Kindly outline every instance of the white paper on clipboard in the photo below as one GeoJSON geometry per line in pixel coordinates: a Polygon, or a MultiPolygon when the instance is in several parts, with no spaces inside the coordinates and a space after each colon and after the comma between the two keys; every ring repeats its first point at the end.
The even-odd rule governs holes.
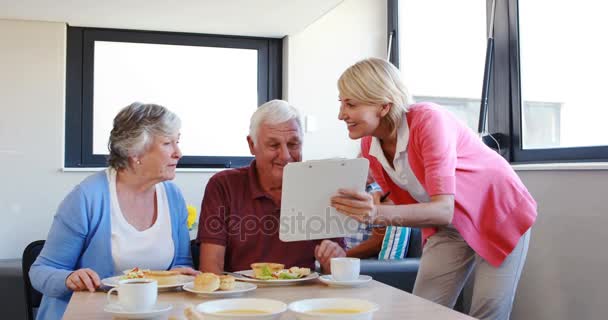
{"type": "Polygon", "coordinates": [[[284,168],[283,177],[279,235],[280,240],[285,242],[333,238],[348,236],[357,232],[358,222],[336,211],[336,209],[330,206],[330,198],[341,188],[349,188],[364,191],[368,173],[369,163],[364,157],[354,159],[339,159],[317,160],[302,162],[290,163],[284,168]]]}

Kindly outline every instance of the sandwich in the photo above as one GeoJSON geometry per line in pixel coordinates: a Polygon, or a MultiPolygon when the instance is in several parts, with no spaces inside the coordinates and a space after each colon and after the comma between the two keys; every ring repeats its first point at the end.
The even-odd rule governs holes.
{"type": "Polygon", "coordinates": [[[295,267],[296,266],[292,267],[289,270],[290,273],[299,275],[299,277],[305,277],[311,274],[311,272],[310,268],[303,268],[295,267]]]}
{"type": "Polygon", "coordinates": [[[255,263],[250,265],[254,272],[254,278],[262,280],[288,280],[299,279],[307,276],[311,274],[310,268],[302,268],[294,266],[288,269],[284,269],[284,265],[277,263],[255,263]]]}
{"type": "Polygon", "coordinates": [[[194,282],[194,287],[197,291],[208,292],[212,292],[218,290],[220,287],[220,277],[212,273],[201,273],[195,277],[194,282]]]}
{"type": "Polygon", "coordinates": [[[255,278],[263,280],[269,280],[273,278],[272,275],[274,272],[278,272],[284,269],[284,264],[274,263],[266,263],[263,262],[259,263],[254,263],[250,265],[254,273],[255,278]]]}
{"type": "Polygon", "coordinates": [[[140,279],[145,277],[144,272],[145,271],[150,271],[148,270],[144,270],[137,268],[139,267],[134,267],[134,268],[127,270],[123,271],[123,276],[121,276],[121,280],[128,279],[140,279]]]}
{"type": "Polygon", "coordinates": [[[172,270],[166,271],[148,270],[143,272],[144,278],[157,280],[158,285],[174,285],[178,283],[180,274],[178,271],[170,271],[172,270]]]}
{"type": "Polygon", "coordinates": [[[280,280],[289,280],[298,279],[302,278],[311,274],[310,268],[291,267],[290,269],[284,269],[272,273],[272,277],[277,279],[280,280]]]}

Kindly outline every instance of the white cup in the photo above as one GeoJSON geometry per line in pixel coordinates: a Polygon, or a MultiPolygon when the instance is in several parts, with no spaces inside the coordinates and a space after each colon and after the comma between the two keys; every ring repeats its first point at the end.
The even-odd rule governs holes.
{"type": "Polygon", "coordinates": [[[341,258],[331,258],[330,262],[331,264],[331,273],[334,280],[339,281],[350,281],[359,279],[360,269],[360,259],[356,258],[351,258],[343,257],[341,258]]]}
{"type": "Polygon", "coordinates": [[[113,291],[117,291],[118,297],[118,304],[127,311],[145,311],[151,308],[156,304],[158,292],[157,285],[157,281],[152,279],[127,279],[119,281],[118,286],[108,291],[107,296],[108,303],[117,303],[112,301],[111,294],[113,291]]]}

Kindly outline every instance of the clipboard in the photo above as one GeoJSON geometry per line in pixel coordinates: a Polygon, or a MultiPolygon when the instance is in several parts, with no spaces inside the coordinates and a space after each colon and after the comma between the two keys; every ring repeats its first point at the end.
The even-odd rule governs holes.
{"type": "Polygon", "coordinates": [[[334,238],[349,236],[357,232],[359,222],[340,213],[334,208],[330,206],[330,198],[341,188],[350,188],[364,192],[369,168],[369,161],[363,157],[354,159],[332,159],[290,163],[284,168],[283,179],[280,218],[279,239],[285,242],[334,238]]]}

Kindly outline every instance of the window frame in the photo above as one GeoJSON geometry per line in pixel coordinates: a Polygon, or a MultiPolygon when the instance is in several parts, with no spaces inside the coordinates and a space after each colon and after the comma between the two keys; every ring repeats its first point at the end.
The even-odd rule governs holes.
{"type": "MultiPolygon", "coordinates": [[[[93,141],[94,41],[101,41],[198,46],[211,47],[253,49],[258,50],[258,106],[273,99],[280,99],[282,95],[282,39],[219,35],[115,29],[76,27],[68,26],[67,31],[65,143],[64,167],[69,168],[107,167],[107,155],[93,154],[93,141]]],[[[238,167],[248,165],[254,157],[242,156],[238,157],[221,155],[199,156],[184,155],[180,160],[177,168],[221,168],[238,167]]]]}
{"type": "Polygon", "coordinates": [[[513,34],[512,38],[514,39],[512,47],[510,75],[512,88],[511,93],[513,118],[518,120],[513,122],[512,139],[512,162],[523,163],[530,162],[534,163],[545,162],[587,162],[608,161],[608,146],[571,147],[561,148],[533,149],[523,149],[522,131],[523,125],[521,116],[523,112],[522,108],[520,72],[519,27],[519,11],[518,0],[509,0],[508,10],[509,20],[509,33],[513,34]]]}
{"type": "MultiPolygon", "coordinates": [[[[603,162],[608,161],[608,146],[572,147],[537,149],[523,149],[522,136],[522,117],[521,82],[519,40],[519,13],[518,0],[509,0],[507,1],[496,1],[494,28],[494,46],[493,72],[490,82],[490,94],[488,100],[488,114],[487,125],[488,131],[494,134],[498,138],[501,145],[500,151],[502,156],[513,164],[534,163],[593,162],[603,162]]],[[[391,48],[391,62],[399,68],[399,42],[394,40],[399,39],[398,16],[398,11],[399,0],[387,0],[388,18],[388,34],[393,33],[393,44],[391,48]]],[[[486,7],[487,17],[492,13],[492,0],[486,0],[486,7]]],[[[488,23],[488,31],[491,19],[487,18],[488,23]]],[[[480,84],[480,99],[481,97],[481,82],[480,84]]]]}

